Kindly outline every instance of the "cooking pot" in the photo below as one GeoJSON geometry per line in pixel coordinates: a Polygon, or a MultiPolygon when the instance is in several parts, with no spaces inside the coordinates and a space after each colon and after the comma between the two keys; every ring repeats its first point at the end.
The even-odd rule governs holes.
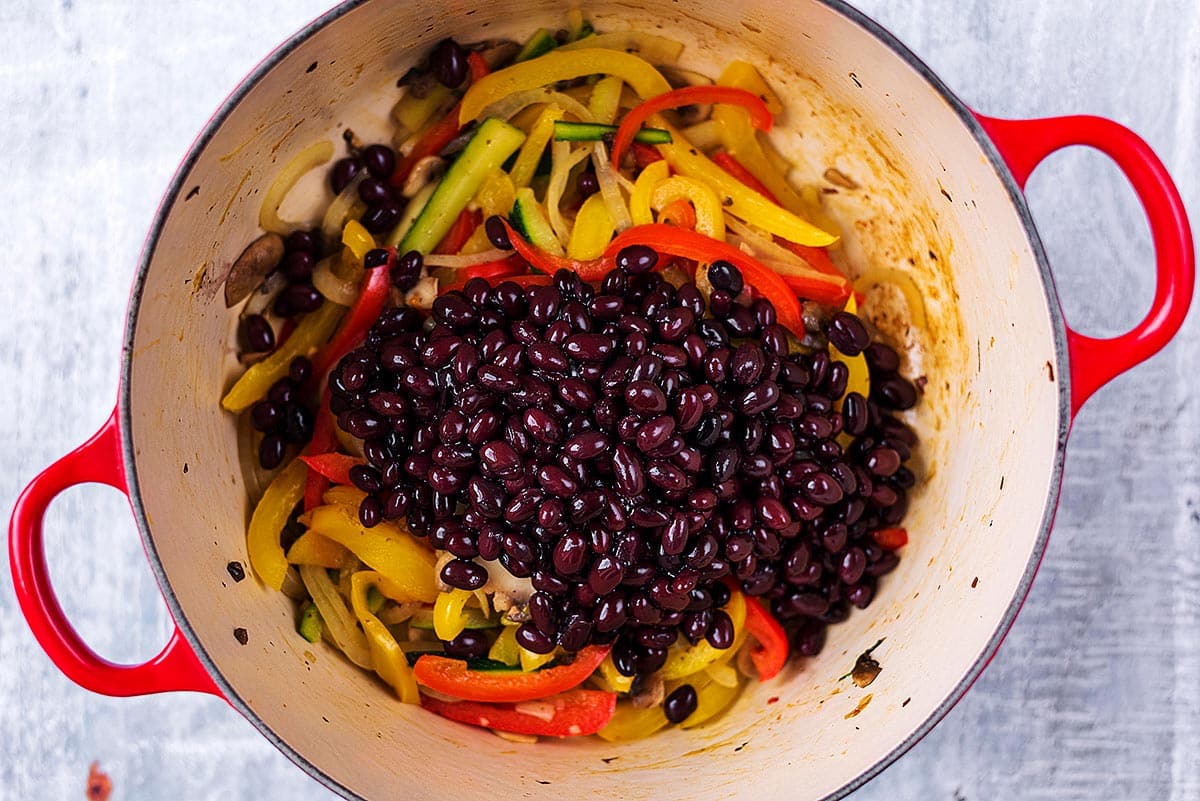
{"type": "MultiPolygon", "coordinates": [[[[908,353],[904,370],[924,391],[911,422],[920,434],[920,484],[906,522],[912,540],[870,607],[832,629],[819,657],[797,661],[776,681],[749,687],[730,714],[696,731],[671,730],[637,743],[611,744],[594,739],[518,745],[398,703],[387,688],[328,648],[297,637],[291,600],[228,567],[247,563],[244,531],[249,509],[239,470],[234,419],[220,411],[219,399],[235,373],[234,316],[220,299],[223,274],[257,230],[262,194],[282,165],[307,144],[353,129],[365,142],[384,139],[397,79],[439,39],[522,38],[541,25],[559,27],[567,8],[554,0],[477,4],[448,0],[438,3],[349,2],[314,22],[257,67],[204,128],[170,185],[147,240],[130,301],[118,405],[98,434],[35,478],[17,502],[10,525],[10,558],[20,604],[41,646],[66,675],[88,690],[116,696],[190,690],[221,695],[313,778],[349,798],[479,798],[818,798],[844,795],[874,776],[930,730],[979,675],[1014,620],[1044,552],[1059,491],[1065,442],[1073,414],[1102,384],[1163,348],[1183,321],[1195,281],[1192,240],[1180,198],[1159,160],[1137,136],[1113,122],[1089,116],[1018,122],[977,116],[896,39],[854,9],[833,0],[682,4],[675,0],[596,0],[585,9],[599,30],[640,28],[683,40],[682,66],[713,75],[735,57],[756,63],[785,100],[775,140],[807,180],[824,186],[823,210],[844,229],[844,256],[867,294],[867,316],[908,353]],[[1064,322],[1048,264],[1020,189],[1040,160],[1063,146],[1095,146],[1118,162],[1147,210],[1157,258],[1157,289],[1149,313],[1131,332],[1106,341],[1081,336],[1064,322]],[[100,658],[72,631],[49,585],[42,536],[42,515],[55,494],[83,481],[105,483],[127,492],[147,553],[177,626],[164,650],[144,665],[115,665],[100,658]],[[858,655],[882,640],[872,653],[884,669],[867,688],[845,679],[858,655]],[[890,285],[898,280],[919,289],[903,303],[890,285]]],[[[283,212],[298,219],[323,198],[319,178],[301,185],[283,212]]]]}

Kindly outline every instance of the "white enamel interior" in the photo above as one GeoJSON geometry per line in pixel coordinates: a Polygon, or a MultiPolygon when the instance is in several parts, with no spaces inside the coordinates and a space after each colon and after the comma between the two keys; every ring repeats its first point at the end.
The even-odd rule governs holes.
{"type": "MultiPolygon", "coordinates": [[[[223,307],[219,281],[245,244],[256,236],[261,195],[282,163],[320,136],[340,143],[346,125],[370,141],[382,135],[398,77],[439,38],[522,37],[539,25],[560,26],[566,9],[551,2],[404,4],[365,2],[321,29],[279,59],[202,143],[165,214],[136,305],[126,410],[136,487],[162,574],[192,635],[248,714],[300,759],[348,792],[370,799],[413,798],[819,798],[844,788],[905,743],[957,688],[1003,625],[1036,551],[1056,476],[1060,415],[1059,358],[1043,281],[1020,216],[992,165],[957,113],[913,67],[851,18],[814,1],[687,4],[657,0],[630,4],[599,0],[584,9],[604,31],[638,26],[685,40],[684,65],[713,75],[734,57],[758,63],[788,106],[777,141],[798,164],[797,181],[818,184],[826,167],[835,166],[858,183],[860,190],[826,195],[827,209],[845,227],[847,260],[856,275],[868,264],[909,272],[923,288],[929,321],[923,331],[905,331],[872,293],[871,313],[881,327],[919,350],[908,370],[929,380],[917,419],[924,489],[913,498],[907,523],[912,541],[871,607],[832,629],[823,655],[796,665],[777,681],[749,689],[729,716],[697,731],[670,731],[628,746],[594,740],[518,745],[399,704],[385,687],[322,645],[309,645],[294,633],[292,603],[251,578],[235,584],[224,568],[232,559],[247,563],[243,532],[248,514],[237,463],[234,420],[217,405],[236,368],[229,346],[235,315],[223,307]],[[840,679],[878,639],[879,678],[866,690],[840,679]],[[235,626],[248,630],[246,646],[233,637],[235,626]]],[[[308,183],[310,203],[324,190],[308,183]]]]}

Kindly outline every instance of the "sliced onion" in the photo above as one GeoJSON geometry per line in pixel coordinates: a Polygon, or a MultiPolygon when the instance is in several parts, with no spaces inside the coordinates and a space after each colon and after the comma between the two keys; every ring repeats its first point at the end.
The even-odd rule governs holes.
{"type": "Polygon", "coordinates": [[[366,170],[360,170],[345,188],[335,197],[326,210],[321,225],[324,242],[336,242],[340,240],[343,229],[351,213],[353,206],[359,201],[358,188],[368,174],[366,170]]]}
{"type": "Polygon", "coordinates": [[[496,117],[509,121],[520,112],[529,106],[542,103],[554,103],[559,105],[564,111],[576,117],[582,122],[593,122],[594,118],[589,109],[573,97],[546,87],[542,87],[514,93],[499,100],[484,109],[479,115],[481,119],[489,116],[496,117]]]}
{"type": "Polygon", "coordinates": [[[512,250],[489,249],[484,251],[472,254],[431,254],[423,258],[424,265],[428,267],[441,267],[455,269],[460,269],[505,259],[512,255],[512,250]]]}
{"type": "Polygon", "coordinates": [[[323,567],[302,564],[299,568],[302,580],[324,622],[324,631],[338,648],[342,650],[353,663],[364,669],[373,670],[373,663],[365,635],[357,626],[357,621],[323,567]]]}
{"type": "Polygon", "coordinates": [[[339,278],[333,273],[332,266],[336,260],[340,258],[340,252],[322,259],[314,268],[312,276],[312,284],[324,297],[334,303],[347,307],[353,304],[359,294],[359,283],[355,281],[345,281],[339,278]]]}
{"type": "Polygon", "coordinates": [[[290,565],[285,573],[283,582],[281,586],[281,592],[293,600],[300,601],[308,600],[310,596],[301,579],[295,565],[290,565]]]}
{"type": "Polygon", "coordinates": [[[287,279],[281,270],[276,270],[270,274],[250,296],[242,312],[242,317],[257,314],[263,314],[271,305],[277,296],[287,285],[287,279]]]}
{"type": "Polygon", "coordinates": [[[593,142],[592,159],[600,190],[606,206],[613,221],[616,231],[621,232],[632,226],[632,219],[626,203],[622,195],[616,172],[611,163],[606,146],[602,141],[593,142]]]}
{"type": "Polygon", "coordinates": [[[591,147],[584,146],[572,153],[571,143],[566,141],[553,141],[551,145],[552,160],[550,177],[546,192],[545,203],[550,224],[564,249],[567,247],[572,229],[562,215],[560,207],[561,199],[565,191],[571,170],[589,156],[591,147]]]}
{"type": "MultiPolygon", "coordinates": [[[[423,603],[415,602],[386,605],[376,616],[384,625],[393,626],[408,620],[418,611],[423,607],[423,603]]],[[[409,649],[404,649],[407,654],[409,649]]]]}
{"type": "Polygon", "coordinates": [[[408,305],[424,310],[430,310],[437,297],[438,291],[438,280],[430,276],[425,276],[419,280],[416,286],[404,296],[408,305]]]}
{"type": "Polygon", "coordinates": [[[301,229],[302,225],[282,220],[278,215],[279,209],[288,194],[303,175],[315,168],[326,163],[332,158],[334,151],[333,144],[327,140],[321,140],[303,149],[289,161],[276,177],[265,194],[260,211],[260,225],[263,229],[284,236],[301,229]]]}

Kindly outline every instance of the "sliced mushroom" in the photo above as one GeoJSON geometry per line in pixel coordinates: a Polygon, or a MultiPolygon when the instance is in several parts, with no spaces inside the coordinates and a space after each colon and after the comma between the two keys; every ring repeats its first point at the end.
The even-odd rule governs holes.
{"type": "Polygon", "coordinates": [[[227,309],[241,302],[257,288],[268,274],[278,266],[284,255],[284,240],[276,233],[266,233],[248,245],[231,267],[225,281],[224,292],[227,309]]]}
{"type": "MultiPolygon", "coordinates": [[[[698,72],[668,65],[662,65],[658,68],[673,88],[679,88],[687,86],[702,86],[711,85],[715,82],[710,78],[698,72]]],[[[676,110],[680,125],[686,127],[705,121],[711,117],[713,109],[712,104],[696,104],[682,107],[676,110]]]]}
{"type": "Polygon", "coordinates": [[[407,197],[412,197],[429,183],[440,178],[446,169],[446,160],[438,156],[427,156],[417,161],[402,187],[402,196],[407,197]]]}
{"type": "Polygon", "coordinates": [[[647,678],[636,680],[630,698],[632,706],[638,709],[644,709],[659,705],[663,702],[665,695],[665,688],[661,673],[657,672],[647,678]]]}
{"type": "Polygon", "coordinates": [[[494,71],[509,64],[520,51],[521,45],[515,41],[503,39],[489,39],[474,44],[469,48],[477,51],[489,68],[494,71]]]}
{"type": "Polygon", "coordinates": [[[426,65],[423,63],[412,68],[401,77],[397,83],[398,86],[407,88],[407,92],[418,98],[422,99],[428,96],[429,92],[437,85],[437,81],[426,65]]]}

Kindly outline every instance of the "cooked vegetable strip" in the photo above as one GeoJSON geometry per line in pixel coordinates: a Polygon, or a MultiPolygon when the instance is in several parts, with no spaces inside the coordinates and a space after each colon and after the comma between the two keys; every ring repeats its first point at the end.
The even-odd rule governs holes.
{"type": "MultiPolygon", "coordinates": [[[[829,346],[831,358],[843,361],[849,369],[849,376],[843,396],[835,401],[835,407],[840,411],[842,403],[846,395],[852,392],[856,392],[865,398],[870,397],[870,387],[869,370],[865,357],[861,352],[851,356],[841,353],[831,341],[829,346]]],[[[857,303],[852,292],[847,300],[843,310],[850,314],[857,315],[857,303]]]]}
{"type": "Polygon", "coordinates": [[[419,691],[412,671],[402,649],[384,624],[372,613],[368,599],[368,588],[374,588],[386,594],[384,590],[386,583],[380,574],[370,571],[357,571],[351,578],[351,599],[353,608],[364,633],[371,652],[373,668],[382,679],[393,687],[403,703],[420,704],[419,691]]]}
{"type": "Polygon", "coordinates": [[[389,251],[387,261],[383,264],[367,269],[363,278],[362,291],[331,341],[314,355],[312,360],[313,374],[319,382],[327,371],[360,341],[369,327],[379,316],[387,299],[391,285],[389,271],[395,259],[395,251],[389,251]]]}
{"type": "Polygon", "coordinates": [[[616,704],[616,695],[610,692],[576,689],[537,701],[511,704],[490,704],[467,701],[451,703],[427,696],[422,697],[421,702],[424,707],[447,719],[500,731],[534,735],[560,737],[589,735],[597,733],[611,720],[616,704]]]}
{"type": "Polygon", "coordinates": [[[433,616],[434,630],[439,639],[444,641],[453,639],[461,634],[466,627],[466,620],[463,614],[464,608],[471,597],[471,593],[461,589],[453,589],[449,592],[439,592],[435,602],[433,616]]]}
{"type": "Polygon", "coordinates": [[[624,83],[618,76],[606,76],[598,81],[593,87],[588,103],[589,110],[597,123],[612,124],[617,116],[624,83]]]}
{"type": "Polygon", "coordinates": [[[676,201],[684,201],[694,207],[695,231],[719,241],[725,241],[725,227],[723,207],[715,192],[705,183],[683,176],[674,176],[661,181],[654,189],[651,201],[652,207],[660,211],[676,201]]]}
{"type": "Polygon", "coordinates": [[[666,727],[669,723],[661,705],[655,705],[641,710],[626,701],[618,704],[608,724],[597,733],[602,739],[612,742],[618,742],[642,739],[666,727]]]}
{"type": "Polygon", "coordinates": [[[414,669],[418,683],[440,693],[469,701],[494,702],[515,702],[539,699],[575,688],[580,684],[599,666],[610,650],[605,646],[588,646],[577,653],[571,663],[534,672],[484,671],[469,670],[464,661],[433,655],[424,655],[418,659],[414,669]]]}
{"type": "Polygon", "coordinates": [[[475,119],[491,104],[516,93],[589,75],[599,74],[619,77],[644,98],[662,94],[670,90],[670,86],[660,73],[647,61],[628,53],[591,47],[576,49],[559,48],[535,59],[517,64],[495,72],[472,85],[462,99],[458,119],[460,124],[475,119]]]}
{"type": "Polygon", "coordinates": [[[292,360],[298,356],[304,356],[324,344],[332,333],[342,315],[344,307],[326,301],[318,310],[305,316],[284,343],[273,353],[265,359],[249,367],[234,384],[222,400],[222,407],[229,412],[241,412],[265,396],[272,385],[287,375],[292,360]]]}
{"type": "MultiPolygon", "coordinates": [[[[597,141],[602,139],[607,135],[615,135],[618,130],[617,126],[597,123],[577,123],[561,121],[554,124],[554,139],[562,141],[597,141]]],[[[637,130],[632,136],[632,140],[648,144],[657,144],[668,143],[672,141],[670,133],[661,129],[643,127],[637,130]]]]}
{"type": "Polygon", "coordinates": [[[713,720],[730,707],[740,694],[741,690],[740,683],[736,682],[731,686],[722,685],[714,681],[697,688],[698,700],[696,709],[684,720],[679,724],[681,728],[686,729],[693,728],[713,720]]]}
{"type": "Polygon", "coordinates": [[[533,177],[542,155],[556,130],[557,122],[561,120],[564,113],[563,109],[555,104],[550,104],[542,111],[522,146],[515,162],[509,173],[514,187],[519,188],[528,186],[533,177]]]}
{"type": "Polygon", "coordinates": [[[670,168],[666,161],[660,160],[644,168],[636,180],[634,188],[630,196],[630,211],[633,224],[638,225],[650,224],[654,222],[651,203],[654,190],[659,183],[667,179],[670,174],[670,168]]]}
{"type": "Polygon", "coordinates": [[[617,231],[624,231],[632,225],[632,221],[621,191],[618,179],[619,174],[609,161],[606,148],[603,142],[598,141],[593,144],[592,160],[600,190],[617,231]]]}
{"type": "Polygon", "coordinates": [[[778,274],[747,254],[727,243],[718,241],[698,233],[662,224],[654,224],[634,227],[617,236],[606,251],[605,258],[614,258],[622,248],[632,244],[648,245],[661,253],[692,259],[707,265],[717,260],[729,261],[742,272],[748,284],[774,304],[780,324],[794,333],[803,334],[804,330],[799,302],[778,274]]]}
{"type": "Polygon", "coordinates": [[[334,150],[332,143],[327,140],[321,140],[310,145],[295,156],[278,174],[265,194],[260,210],[259,223],[264,230],[285,236],[301,228],[299,224],[286,222],[278,216],[279,208],[296,183],[309,171],[327,162],[332,158],[334,150]]]}
{"type": "Polygon", "coordinates": [[[280,535],[293,510],[302,498],[306,471],[305,466],[299,460],[294,460],[281,471],[267,488],[254,510],[247,534],[247,544],[249,559],[253,570],[267,586],[277,590],[281,589],[287,569],[287,561],[280,540],[280,535]]]}
{"type": "Polygon", "coordinates": [[[433,603],[438,595],[434,580],[434,555],[429,549],[395,524],[388,522],[381,523],[371,528],[364,527],[354,514],[344,506],[332,504],[312,509],[309,528],[339,543],[394,585],[394,589],[383,593],[397,600],[433,603]]]}
{"type": "Polygon", "coordinates": [[[402,254],[414,250],[426,255],[445,237],[456,218],[478,191],[487,176],[502,165],[520,146],[526,138],[524,133],[505,122],[489,117],[476,130],[465,148],[450,167],[411,228],[398,245],[397,251],[402,254]]]}
{"type": "Polygon", "coordinates": [[[310,529],[300,536],[287,551],[287,561],[291,564],[300,564],[315,565],[332,569],[340,569],[347,564],[351,556],[348,550],[338,543],[310,529]]]}
{"type": "Polygon", "coordinates": [[[739,88],[716,86],[687,86],[646,100],[629,111],[622,120],[616,133],[612,151],[613,166],[619,166],[625,150],[636,137],[646,120],[660,112],[697,104],[733,104],[746,109],[755,128],[762,131],[768,131],[772,128],[773,117],[763,101],[754,94],[739,88]]]}
{"type": "MultiPolygon", "coordinates": [[[[510,240],[517,253],[533,267],[546,274],[544,278],[550,278],[553,273],[560,269],[566,269],[577,273],[585,280],[599,280],[612,266],[612,258],[583,261],[560,257],[531,246],[524,238],[509,222],[503,221],[510,240]]],[[[531,279],[539,276],[530,276],[531,279]]]]}
{"type": "MultiPolygon", "coordinates": [[[[702,154],[681,143],[676,135],[676,143],[658,146],[659,151],[676,172],[705,182],[716,191],[730,214],[790,241],[805,245],[822,247],[832,244],[837,239],[802,219],[795,214],[777,205],[732,177],[702,154]]],[[[653,123],[675,133],[662,117],[658,117],[653,123]]]]}
{"type": "Polygon", "coordinates": [[[586,260],[597,259],[602,255],[614,233],[615,226],[602,196],[596,194],[589,197],[580,208],[572,227],[566,255],[571,259],[586,260]]]}
{"type": "MultiPolygon", "coordinates": [[[[717,649],[704,639],[692,646],[682,639],[676,642],[668,651],[668,657],[660,673],[664,680],[678,679],[696,674],[721,659],[728,657],[733,649],[717,649]]],[[[733,591],[725,610],[733,622],[735,632],[741,632],[747,621],[747,607],[749,603],[740,591],[733,591]]]]}
{"type": "Polygon", "coordinates": [[[364,634],[358,627],[356,620],[324,568],[310,565],[300,565],[299,570],[302,581],[325,624],[324,633],[355,665],[368,670],[374,670],[372,655],[364,634]]]}
{"type": "Polygon", "coordinates": [[[561,200],[573,169],[590,155],[590,149],[585,147],[572,152],[570,142],[553,142],[551,146],[552,156],[551,174],[546,193],[546,210],[548,218],[561,247],[565,247],[570,238],[571,230],[560,208],[561,200]]]}
{"type": "Polygon", "coordinates": [[[364,464],[364,459],[345,454],[332,452],[313,455],[303,455],[299,457],[311,470],[335,483],[342,484],[347,484],[351,483],[349,472],[352,467],[364,464]]]}
{"type": "Polygon", "coordinates": [[[749,599],[746,604],[746,629],[757,642],[750,654],[761,681],[766,681],[775,677],[783,667],[788,657],[789,649],[787,637],[779,623],[763,606],[757,599],[749,599]]]}

